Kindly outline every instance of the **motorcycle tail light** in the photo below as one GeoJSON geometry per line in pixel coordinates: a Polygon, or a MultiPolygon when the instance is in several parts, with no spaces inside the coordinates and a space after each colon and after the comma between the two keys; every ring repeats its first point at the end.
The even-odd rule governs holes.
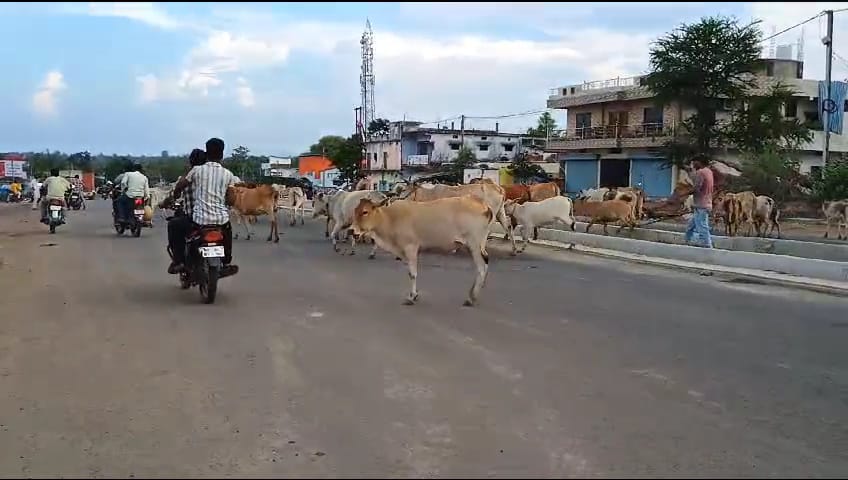
{"type": "Polygon", "coordinates": [[[223,235],[220,231],[212,230],[213,231],[208,231],[204,233],[204,242],[215,243],[219,242],[223,240],[223,235]]]}
{"type": "Polygon", "coordinates": [[[135,206],[141,206],[143,203],[142,199],[138,198],[136,199],[135,200],[135,206]]]}

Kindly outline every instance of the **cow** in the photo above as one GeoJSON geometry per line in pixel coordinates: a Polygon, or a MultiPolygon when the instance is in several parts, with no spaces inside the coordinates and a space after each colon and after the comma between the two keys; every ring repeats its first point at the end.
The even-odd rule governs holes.
{"type": "Polygon", "coordinates": [[[716,198],[719,208],[714,208],[714,210],[719,212],[718,214],[725,224],[725,236],[735,236],[738,232],[739,227],[741,223],[742,209],[741,201],[737,195],[733,193],[723,193],[716,198]]]}
{"type": "MultiPolygon", "coordinates": [[[[277,191],[270,185],[261,185],[242,183],[238,183],[228,188],[227,195],[227,203],[231,206],[230,210],[238,223],[243,224],[247,233],[246,239],[250,240],[253,234],[251,230],[250,216],[269,215],[271,222],[271,229],[267,241],[274,239],[274,243],[279,243],[279,235],[276,211],[277,191]]],[[[234,238],[238,240],[238,232],[234,231],[234,238]]]]}
{"type": "Polygon", "coordinates": [[[461,246],[467,246],[478,274],[463,305],[473,307],[487,278],[489,257],[486,247],[489,230],[494,220],[494,213],[489,205],[471,196],[455,196],[426,201],[398,200],[389,205],[367,199],[361,199],[355,209],[353,225],[355,235],[369,235],[379,247],[401,258],[407,265],[412,288],[404,303],[413,306],[419,296],[417,285],[419,251],[426,250],[454,251],[461,246]]]}
{"type": "Polygon", "coordinates": [[[296,223],[297,210],[300,210],[301,225],[304,225],[304,216],[306,197],[301,187],[290,187],[274,184],[271,186],[276,190],[278,195],[277,200],[277,207],[289,210],[290,214],[290,220],[289,225],[293,227],[296,223]]]}
{"type": "Polygon", "coordinates": [[[620,224],[619,231],[626,225],[630,227],[631,233],[636,225],[632,205],[633,200],[632,197],[623,197],[625,198],[612,200],[605,200],[598,205],[594,210],[587,225],[585,232],[588,233],[592,225],[599,223],[603,224],[604,235],[608,235],[607,226],[608,223],[616,223],[620,224]]]}
{"type": "Polygon", "coordinates": [[[755,201],[752,217],[753,224],[757,235],[763,237],[770,236],[775,229],[777,230],[777,238],[780,238],[780,227],[778,222],[780,213],[775,201],[770,197],[763,195],[757,195],[755,201]]]}
{"type": "Polygon", "coordinates": [[[822,210],[826,219],[826,226],[824,238],[828,238],[831,225],[837,223],[837,239],[840,240],[844,239],[848,240],[848,198],[836,201],[827,201],[822,203],[822,210]],[[842,232],[843,228],[845,232],[844,238],[842,232]]]}
{"type": "MultiPolygon", "coordinates": [[[[353,221],[355,209],[361,199],[368,199],[376,204],[387,200],[386,194],[373,190],[359,190],[351,192],[340,191],[331,196],[320,194],[315,198],[313,209],[313,219],[323,214],[328,216],[325,235],[331,237],[334,251],[339,252],[338,243],[338,235],[343,229],[347,235],[353,221]],[[332,232],[328,229],[331,221],[333,225],[332,232]]],[[[351,247],[348,255],[355,255],[356,237],[348,235],[350,239],[351,247]]],[[[369,254],[370,260],[376,256],[376,243],[369,254]]]]}
{"type": "Polygon", "coordinates": [[[529,241],[528,230],[536,231],[536,228],[560,221],[566,225],[573,231],[576,223],[573,217],[573,206],[569,197],[557,196],[537,202],[533,201],[520,204],[512,200],[507,200],[505,204],[505,210],[510,219],[514,230],[521,224],[523,243],[519,253],[524,251],[529,241]]]}
{"type": "Polygon", "coordinates": [[[431,188],[423,187],[419,184],[410,184],[405,187],[399,198],[417,201],[427,201],[445,198],[464,196],[469,195],[485,203],[494,213],[497,220],[502,226],[506,232],[505,238],[510,240],[512,249],[510,255],[517,255],[516,245],[511,226],[503,207],[505,200],[504,189],[490,181],[479,182],[481,183],[453,186],[436,184],[431,188]]]}

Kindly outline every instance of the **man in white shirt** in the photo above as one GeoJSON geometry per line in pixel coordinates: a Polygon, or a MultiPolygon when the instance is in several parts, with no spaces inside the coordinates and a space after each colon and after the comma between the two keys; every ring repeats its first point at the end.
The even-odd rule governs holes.
{"type": "Polygon", "coordinates": [[[142,172],[142,168],[140,164],[134,164],[129,172],[126,172],[121,180],[121,186],[122,194],[118,202],[119,218],[126,220],[128,217],[128,213],[132,208],[134,198],[142,198],[146,201],[150,196],[148,179],[142,172]]]}
{"type": "Polygon", "coordinates": [[[33,176],[30,182],[30,187],[33,192],[33,197],[32,210],[35,210],[39,208],[40,192],[41,184],[35,176],[33,176]]]}
{"type": "MultiPolygon", "coordinates": [[[[206,142],[206,163],[193,167],[177,184],[174,189],[174,196],[179,196],[185,188],[191,188],[193,204],[191,212],[186,212],[191,218],[193,223],[197,225],[219,225],[223,227],[225,254],[224,262],[225,267],[220,276],[231,275],[237,271],[237,266],[231,265],[232,257],[232,232],[229,220],[229,209],[225,203],[227,188],[238,182],[237,177],[221,164],[225,145],[222,139],[212,138],[206,142]]],[[[169,273],[177,273],[180,269],[180,265],[173,261],[168,269],[169,273]]],[[[184,237],[189,232],[182,232],[184,237]]]]}

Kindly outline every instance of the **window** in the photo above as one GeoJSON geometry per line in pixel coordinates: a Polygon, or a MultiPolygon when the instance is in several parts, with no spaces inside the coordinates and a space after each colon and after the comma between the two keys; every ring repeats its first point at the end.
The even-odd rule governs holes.
{"type": "Polygon", "coordinates": [[[481,140],[487,140],[487,136],[483,136],[482,135],[481,140]]]}
{"type": "Polygon", "coordinates": [[[798,104],[796,99],[790,99],[787,103],[785,107],[785,117],[793,118],[797,116],[797,108],[798,104]]]}
{"type": "Polygon", "coordinates": [[[383,166],[382,164],[383,169],[387,169],[388,152],[385,152],[384,150],[383,155],[383,166]]]}
{"type": "Polygon", "coordinates": [[[805,111],[804,114],[804,123],[807,125],[809,129],[816,131],[823,131],[823,125],[819,115],[819,111],[805,111]]]}
{"type": "Polygon", "coordinates": [[[450,149],[453,151],[458,151],[460,148],[460,144],[458,143],[450,143],[450,149]]]}
{"type": "Polygon", "coordinates": [[[810,169],[810,177],[817,180],[821,179],[822,166],[811,166],[810,169]]]}
{"type": "Polygon", "coordinates": [[[766,65],[766,76],[771,77],[775,76],[774,75],[774,63],[769,61],[766,65]]]}
{"type": "Polygon", "coordinates": [[[455,134],[451,136],[453,137],[451,138],[457,139],[458,137],[459,136],[455,134]]]}
{"type": "Polygon", "coordinates": [[[587,113],[576,113],[575,118],[576,128],[579,129],[587,128],[591,127],[591,119],[592,115],[590,111],[587,113]]]}
{"type": "Polygon", "coordinates": [[[609,112],[608,118],[609,120],[608,125],[627,125],[628,121],[628,112],[622,111],[617,112],[609,112]]]}
{"type": "Polygon", "coordinates": [[[478,147],[480,151],[488,151],[489,147],[489,145],[487,144],[480,144],[478,147]]]}
{"type": "Polygon", "coordinates": [[[504,150],[504,151],[508,152],[512,152],[514,148],[514,145],[512,144],[503,144],[504,150]]]}

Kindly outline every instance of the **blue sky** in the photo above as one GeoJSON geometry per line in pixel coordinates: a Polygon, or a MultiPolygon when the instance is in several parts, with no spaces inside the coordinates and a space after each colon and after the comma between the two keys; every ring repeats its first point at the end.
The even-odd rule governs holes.
{"type": "MultiPolygon", "coordinates": [[[[674,4],[532,3],[453,3],[305,4],[222,3],[210,4],[100,3],[0,4],[0,24],[5,40],[0,45],[3,73],[0,79],[0,96],[5,114],[0,120],[0,151],[60,150],[144,154],[188,152],[211,136],[223,137],[229,148],[242,144],[259,154],[298,154],[324,134],[350,134],[353,129],[353,108],[359,104],[359,38],[368,17],[375,33],[376,100],[378,116],[428,121],[464,114],[472,116],[496,115],[544,108],[549,89],[561,85],[642,73],[647,66],[648,46],[653,39],[683,22],[691,22],[704,15],[723,14],[765,20],[765,31],[787,27],[829,6],[845,4],[821,3],[680,3],[674,4]]],[[[805,28],[807,77],[821,78],[824,56],[817,21],[805,28]]],[[[848,59],[848,13],[836,15],[835,50],[848,59]]],[[[531,116],[501,121],[501,129],[522,130],[536,121],[531,116]]],[[[848,64],[834,63],[837,80],[848,74],[848,64]]],[[[793,43],[801,32],[798,28],[778,40],[793,43]]],[[[494,121],[472,120],[471,127],[492,128],[494,121]]]]}

